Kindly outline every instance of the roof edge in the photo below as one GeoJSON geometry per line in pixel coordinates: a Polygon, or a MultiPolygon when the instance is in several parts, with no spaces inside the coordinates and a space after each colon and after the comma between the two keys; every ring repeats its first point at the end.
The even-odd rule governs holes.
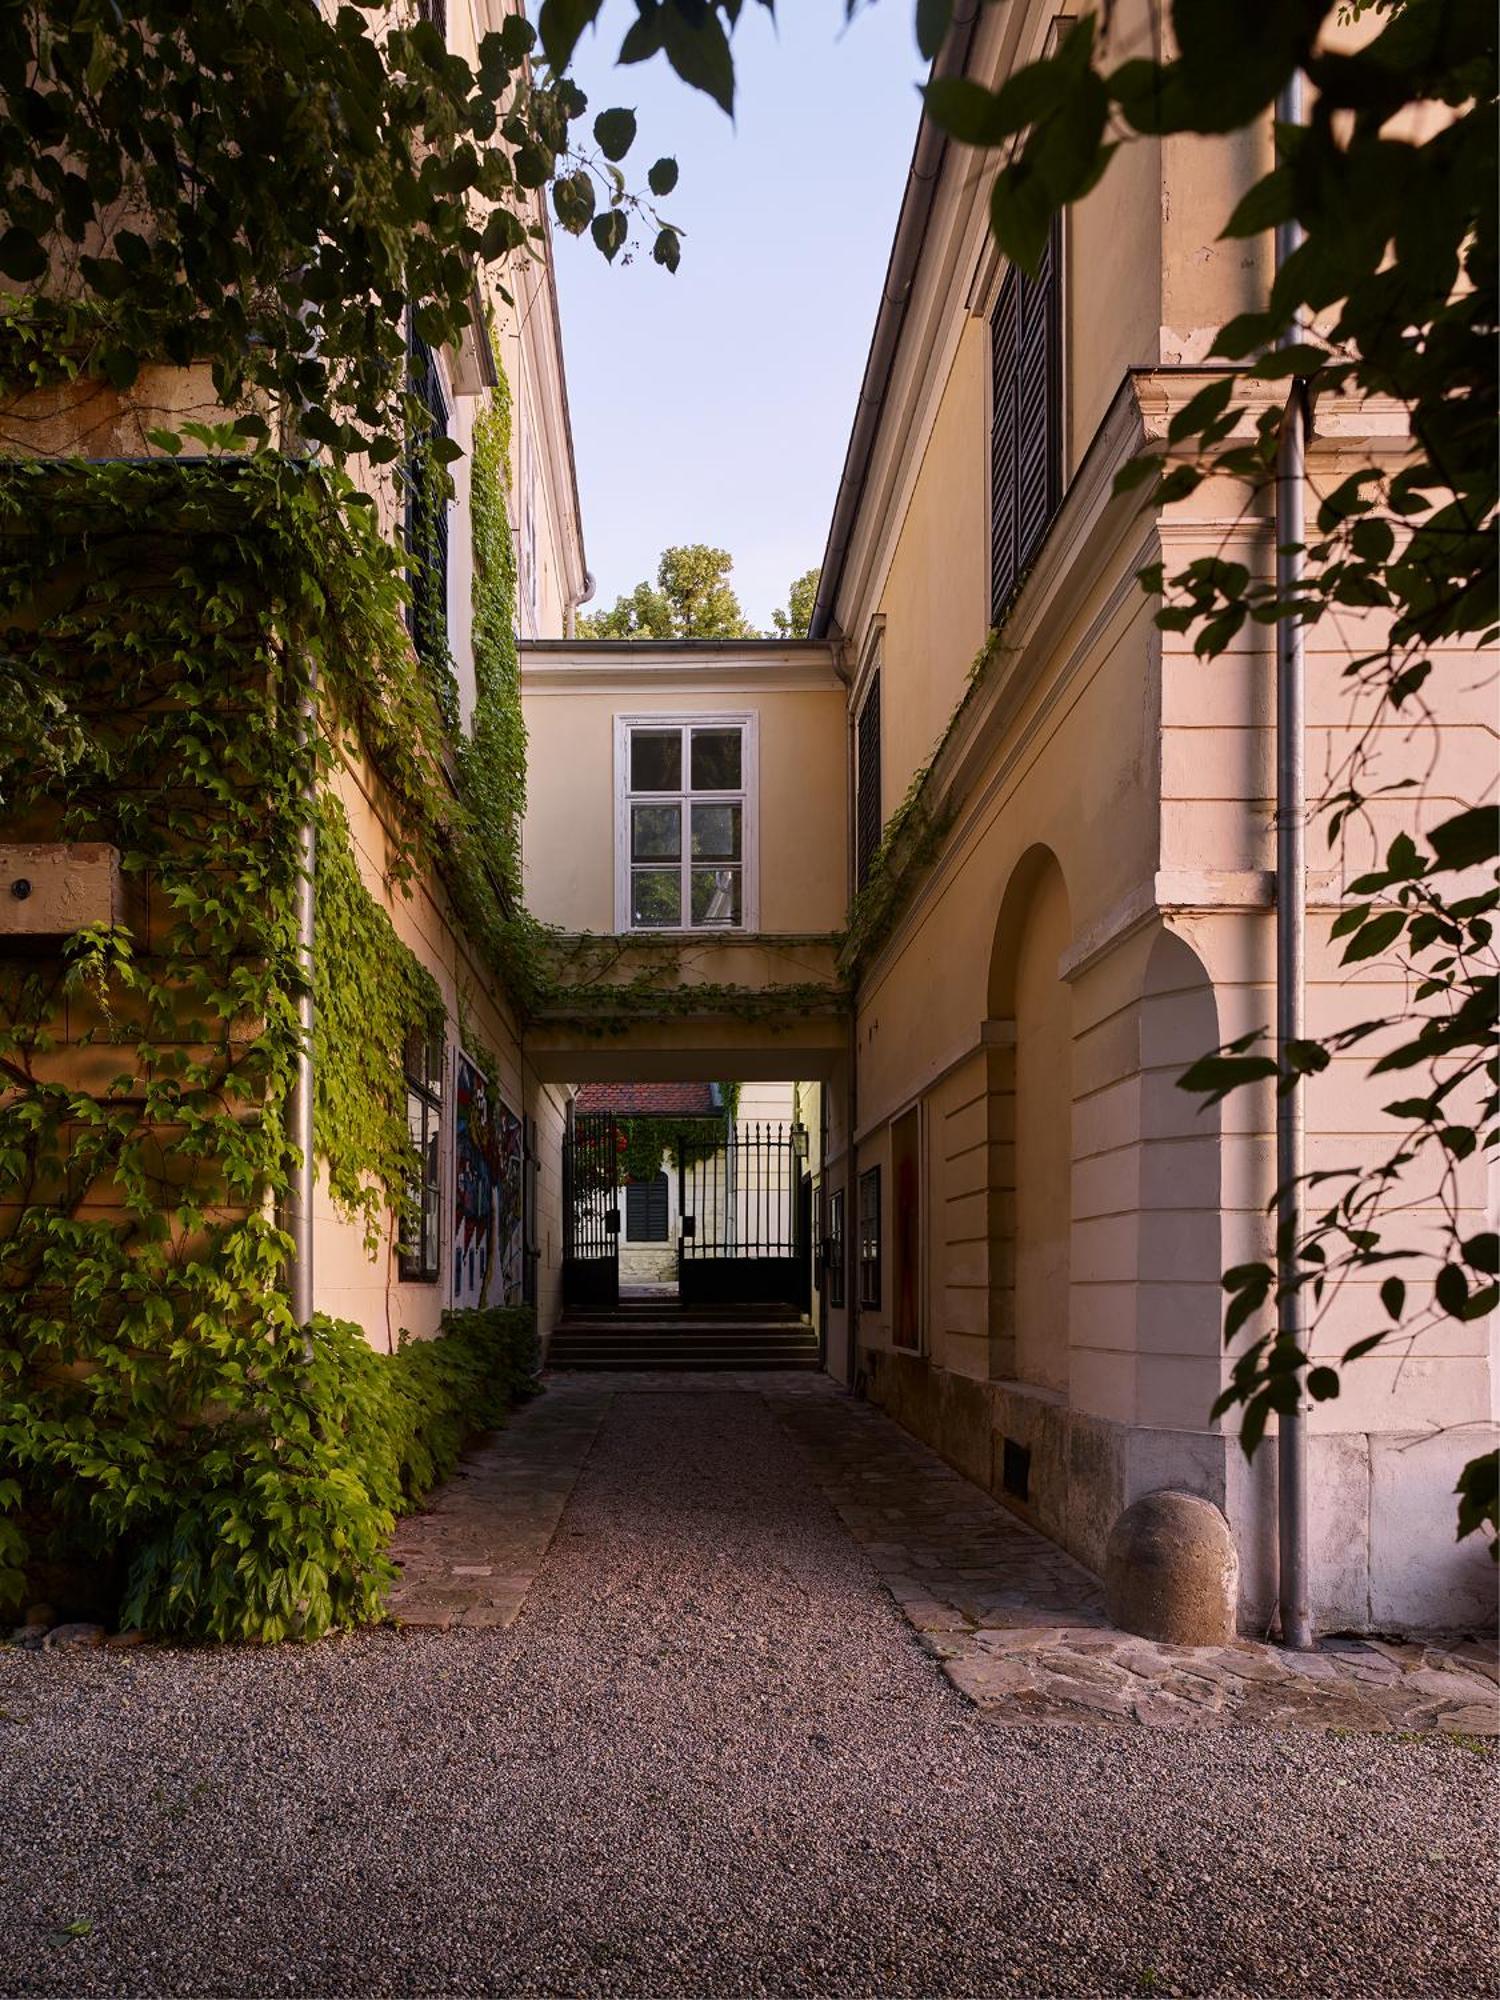
{"type": "MultiPolygon", "coordinates": [[[[909,170],[822,563],[819,586],[809,626],[809,639],[827,640],[894,366],[912,291],[925,246],[927,230],[949,141],[927,117],[924,107],[909,170]]],[[[984,0],[960,0],[953,23],[930,71],[931,81],[964,74],[984,0]]]]}

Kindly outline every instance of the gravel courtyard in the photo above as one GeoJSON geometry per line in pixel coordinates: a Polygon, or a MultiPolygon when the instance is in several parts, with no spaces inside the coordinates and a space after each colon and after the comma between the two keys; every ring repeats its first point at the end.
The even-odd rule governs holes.
{"type": "Polygon", "coordinates": [[[0,1655],[0,1779],[6,1857],[0,1872],[0,1989],[7,1993],[218,1994],[1472,1994],[1495,1987],[1493,1757],[1457,1742],[1226,1727],[1202,1732],[1003,1725],[970,1708],[926,1654],[759,1398],[732,1390],[620,1395],[610,1408],[534,1588],[508,1631],[368,1635],[303,1650],[0,1655]]]}

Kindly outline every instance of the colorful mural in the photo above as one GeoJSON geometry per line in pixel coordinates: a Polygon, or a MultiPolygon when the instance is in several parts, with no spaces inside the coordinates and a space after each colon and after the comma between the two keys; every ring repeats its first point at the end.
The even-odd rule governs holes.
{"type": "Polygon", "coordinates": [[[452,1305],[461,1308],[485,1304],[490,1283],[495,1231],[495,1195],[498,1155],[490,1086],[479,1068],[460,1050],[455,1071],[453,1266],[452,1305]]]}
{"type": "Polygon", "coordinates": [[[518,1303],[524,1292],[524,1136],[522,1123],[493,1090],[476,1064],[460,1051],[456,1068],[454,1147],[453,1305],[459,1308],[518,1303]]]}
{"type": "Polygon", "coordinates": [[[498,1177],[496,1189],[499,1295],[495,1303],[520,1304],[524,1294],[524,1257],[525,1243],[524,1184],[525,1162],[523,1122],[501,1102],[498,1106],[498,1177]]]}

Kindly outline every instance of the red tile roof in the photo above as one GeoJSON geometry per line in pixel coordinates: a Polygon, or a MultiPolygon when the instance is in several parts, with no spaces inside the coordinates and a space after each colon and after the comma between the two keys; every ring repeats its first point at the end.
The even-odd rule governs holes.
{"type": "Polygon", "coordinates": [[[577,1091],[576,1108],[580,1114],[609,1113],[622,1117],[685,1117],[719,1115],[722,1110],[714,1084],[705,1082],[624,1083],[586,1084],[577,1091]]]}

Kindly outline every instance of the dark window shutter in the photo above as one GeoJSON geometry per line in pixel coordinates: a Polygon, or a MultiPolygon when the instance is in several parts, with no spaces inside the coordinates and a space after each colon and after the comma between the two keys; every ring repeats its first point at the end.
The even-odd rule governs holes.
{"type": "Polygon", "coordinates": [[[1006,271],[991,326],[993,398],[991,450],[992,622],[996,622],[1017,578],[1016,520],[1017,512],[1015,443],[1018,431],[1020,278],[1014,266],[1006,271]]]}
{"type": "Polygon", "coordinates": [[[993,408],[991,447],[992,530],[992,621],[997,623],[1019,579],[1036,552],[1061,498],[1061,247],[1059,227],[1054,224],[1035,277],[1011,267],[1006,273],[991,323],[993,408]]]}
{"type": "Polygon", "coordinates": [[[409,379],[411,391],[422,410],[418,435],[411,440],[406,465],[406,547],[412,559],[407,622],[418,656],[431,664],[442,664],[446,658],[446,608],[449,555],[445,468],[434,464],[419,447],[448,436],[448,412],[436,358],[429,345],[413,332],[409,336],[409,379]]]}
{"type": "Polygon", "coordinates": [[[626,1191],[626,1239],[635,1242],[664,1242],[668,1240],[668,1216],[669,1196],[667,1176],[663,1170],[648,1182],[628,1184],[626,1191]]]}
{"type": "Polygon", "coordinates": [[[856,748],[856,886],[862,889],[867,883],[873,858],[879,846],[883,825],[881,804],[880,674],[878,670],[872,677],[858,718],[856,748]]]}

